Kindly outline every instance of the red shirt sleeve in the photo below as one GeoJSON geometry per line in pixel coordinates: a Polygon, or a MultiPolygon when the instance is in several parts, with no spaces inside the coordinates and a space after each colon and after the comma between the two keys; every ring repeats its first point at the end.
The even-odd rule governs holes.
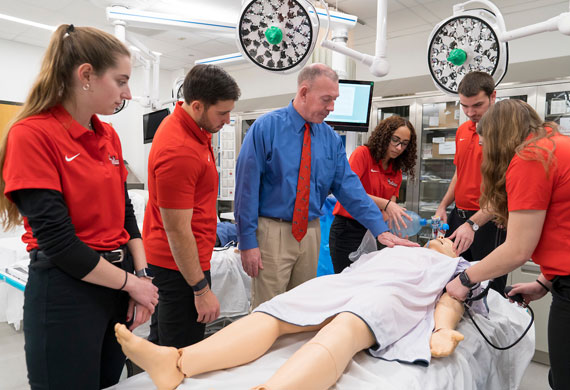
{"type": "Polygon", "coordinates": [[[21,124],[16,124],[9,132],[6,149],[6,155],[3,170],[3,175],[6,185],[4,191],[5,194],[21,189],[35,189],[39,188],[55,190],[61,192],[62,190],[60,176],[58,170],[61,160],[57,155],[55,150],[51,144],[51,140],[47,139],[41,132],[31,127],[21,124]]]}
{"type": "Polygon", "coordinates": [[[550,202],[554,184],[554,172],[551,171],[548,177],[544,168],[541,162],[534,160],[524,160],[517,156],[515,156],[508,167],[506,175],[506,189],[508,197],[508,211],[527,210],[547,210],[550,202]]]}
{"type": "Polygon", "coordinates": [[[169,148],[158,157],[155,166],[157,202],[158,207],[174,209],[190,209],[194,208],[194,200],[196,184],[203,171],[201,163],[195,155],[187,153],[180,153],[169,148]]]}

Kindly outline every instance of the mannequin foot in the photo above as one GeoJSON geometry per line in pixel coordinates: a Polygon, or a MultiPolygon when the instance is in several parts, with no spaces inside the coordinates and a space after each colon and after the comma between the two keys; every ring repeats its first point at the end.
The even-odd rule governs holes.
{"type": "Polygon", "coordinates": [[[147,372],[159,390],[167,390],[174,389],[184,380],[184,375],[179,370],[177,366],[180,355],[177,349],[172,347],[168,347],[158,346],[133,334],[122,324],[115,324],[115,335],[125,354],[132,361],[147,372]]]}

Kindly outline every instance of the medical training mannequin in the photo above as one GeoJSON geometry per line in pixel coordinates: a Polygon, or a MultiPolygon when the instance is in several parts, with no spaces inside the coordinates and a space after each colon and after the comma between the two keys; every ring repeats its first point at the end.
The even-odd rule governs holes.
{"type": "MultiPolygon", "coordinates": [[[[267,382],[255,389],[288,389],[297,388],[326,389],[335,384],[354,355],[360,351],[374,345],[376,341],[369,327],[360,317],[348,312],[344,312],[328,318],[317,326],[297,326],[261,312],[255,312],[224,328],[210,337],[196,344],[178,350],[174,348],[155,345],[130,333],[122,323],[115,326],[116,336],[125,354],[135,363],[146,370],[158,389],[175,389],[184,378],[207,372],[243,365],[260,357],[269,349],[278,337],[287,334],[314,331],[319,332],[300,349],[291,356],[267,382]]],[[[450,355],[464,336],[454,330],[463,313],[463,304],[444,293],[436,306],[434,317],[435,323],[430,342],[431,356],[438,357],[450,355]]],[[[429,248],[446,255],[456,257],[450,240],[441,238],[429,242],[429,248]]],[[[344,273],[334,276],[340,278],[344,273]]]]}

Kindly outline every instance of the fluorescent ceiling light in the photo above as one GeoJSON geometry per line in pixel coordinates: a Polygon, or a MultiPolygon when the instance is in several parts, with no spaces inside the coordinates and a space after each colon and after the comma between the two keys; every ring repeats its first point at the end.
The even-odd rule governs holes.
{"type": "Polygon", "coordinates": [[[0,19],[2,19],[10,21],[27,25],[43,29],[50,31],[55,31],[57,27],[31,21],[3,14],[0,14],[0,19]]]}

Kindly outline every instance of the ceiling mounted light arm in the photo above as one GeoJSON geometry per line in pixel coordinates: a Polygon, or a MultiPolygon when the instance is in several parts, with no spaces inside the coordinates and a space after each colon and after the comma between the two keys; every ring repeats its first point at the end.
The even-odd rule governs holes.
{"type": "Polygon", "coordinates": [[[491,11],[494,16],[496,20],[496,23],[501,33],[502,32],[506,31],[506,25],[503,17],[498,7],[495,6],[491,1],[485,0],[469,0],[465,2],[453,5],[453,15],[456,16],[460,15],[466,12],[466,6],[479,3],[485,6],[487,10],[491,11]]]}
{"type": "Polygon", "coordinates": [[[497,35],[501,42],[505,42],[524,37],[550,31],[558,31],[563,34],[570,35],[570,12],[566,12],[542,22],[507,31],[505,23],[500,11],[490,0],[472,0],[459,4],[453,6],[454,15],[464,11],[466,6],[474,3],[478,3],[482,4],[496,15],[499,28],[497,35]]]}
{"type": "Polygon", "coordinates": [[[367,54],[356,51],[347,47],[328,40],[323,40],[321,46],[340,53],[352,58],[368,66],[370,71],[374,76],[379,77],[387,75],[389,71],[389,64],[386,57],[387,35],[387,0],[377,0],[377,35],[376,40],[375,55],[371,56],[367,54]]]}

